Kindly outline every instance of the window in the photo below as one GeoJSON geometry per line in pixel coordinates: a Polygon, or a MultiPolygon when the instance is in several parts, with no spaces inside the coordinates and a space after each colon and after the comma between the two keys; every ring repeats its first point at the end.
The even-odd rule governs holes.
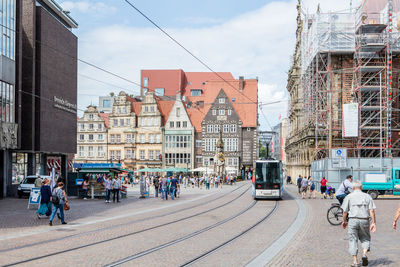
{"type": "Polygon", "coordinates": [[[121,113],[121,109],[119,107],[117,110],[118,115],[119,114],[121,113]]]}
{"type": "Polygon", "coordinates": [[[145,106],[145,112],[148,112],[148,106],[145,106]]]}
{"type": "Polygon", "coordinates": [[[120,119],[120,126],[123,127],[124,125],[124,119],[120,119]]]}
{"type": "Polygon", "coordinates": [[[124,114],[128,113],[126,111],[126,107],[123,107],[122,112],[124,114]]]}
{"type": "Polygon", "coordinates": [[[220,131],[220,125],[214,125],[214,131],[215,133],[219,133],[220,131]]]}
{"type": "Polygon", "coordinates": [[[114,151],[110,151],[110,159],[113,160],[115,159],[115,152],[114,151]]]}
{"type": "Polygon", "coordinates": [[[84,134],[80,134],[80,140],[84,140],[84,134]]]}
{"type": "Polygon", "coordinates": [[[176,108],[176,116],[179,117],[180,117],[180,108],[176,108]]]}
{"type": "Polygon", "coordinates": [[[145,94],[149,91],[148,90],[147,88],[143,88],[143,95],[147,95],[145,94]]]}
{"type": "Polygon", "coordinates": [[[159,150],[156,150],[155,153],[155,160],[160,160],[160,155],[161,155],[159,150]]]}
{"type": "Polygon", "coordinates": [[[208,158],[204,158],[204,166],[208,166],[209,164],[209,162],[208,158]]]}
{"type": "Polygon", "coordinates": [[[196,140],[196,147],[202,147],[202,140],[196,140]]]}
{"type": "Polygon", "coordinates": [[[89,115],[89,120],[93,120],[94,119],[94,115],[92,114],[89,115]]]}
{"type": "Polygon", "coordinates": [[[116,136],[116,141],[117,143],[121,143],[121,136],[122,135],[118,134],[116,136]]]}
{"type": "Polygon", "coordinates": [[[251,129],[252,128],[247,128],[247,131],[250,131],[251,129]]]}
{"type": "Polygon", "coordinates": [[[155,88],[155,95],[158,96],[164,96],[164,88],[155,88]]]}
{"type": "Polygon", "coordinates": [[[132,150],[131,158],[134,159],[135,157],[135,150],[132,150]]]}
{"type": "Polygon", "coordinates": [[[127,143],[131,143],[132,138],[132,134],[126,134],[125,137],[125,142],[127,143]]]}
{"type": "Polygon", "coordinates": [[[149,150],[148,154],[149,156],[149,160],[153,160],[154,158],[154,151],[153,150],[149,150]]]}
{"type": "Polygon", "coordinates": [[[89,157],[93,157],[94,156],[93,153],[93,146],[89,146],[88,149],[88,155],[89,157]]]}
{"type": "Polygon", "coordinates": [[[98,157],[103,157],[104,155],[103,151],[103,147],[102,146],[98,146],[98,150],[97,148],[98,153],[98,157]]]}
{"type": "Polygon", "coordinates": [[[156,143],[160,143],[161,141],[161,134],[157,134],[156,137],[156,143]]]}
{"type": "Polygon", "coordinates": [[[232,102],[235,102],[236,99],[234,98],[232,98],[232,102]]]}
{"type": "Polygon", "coordinates": [[[196,163],[202,163],[202,156],[196,156],[196,163]]]}
{"type": "Polygon", "coordinates": [[[237,126],[234,124],[235,125],[231,125],[230,128],[231,133],[236,133],[237,126]]]}
{"type": "Polygon", "coordinates": [[[85,124],[81,123],[83,124],[80,124],[80,129],[83,130],[85,129],[85,124]]]}
{"type": "Polygon", "coordinates": [[[152,126],[153,124],[153,118],[148,118],[147,121],[147,126],[152,126]]]}
{"type": "Polygon", "coordinates": [[[89,134],[89,140],[93,140],[94,139],[93,134],[89,134]]]}
{"type": "Polygon", "coordinates": [[[170,121],[170,128],[174,128],[174,122],[172,121],[170,121]]]}
{"type": "Polygon", "coordinates": [[[228,158],[227,160],[227,164],[228,166],[232,166],[232,158],[228,158]]]}
{"type": "Polygon", "coordinates": [[[140,160],[144,160],[145,158],[145,150],[140,150],[140,160]]]}
{"type": "Polygon", "coordinates": [[[207,133],[212,133],[213,131],[213,126],[211,125],[207,125],[207,133]]]}
{"type": "Polygon", "coordinates": [[[103,140],[103,134],[98,134],[98,138],[96,139],[100,140],[103,140]]]}
{"type": "Polygon", "coordinates": [[[212,115],[216,115],[216,109],[213,109],[212,111],[212,115]]]}
{"type": "Polygon", "coordinates": [[[180,121],[176,122],[176,127],[179,128],[181,127],[181,123],[179,122],[180,121]]]}
{"type": "Polygon", "coordinates": [[[223,126],[223,132],[225,133],[229,133],[229,125],[225,124],[223,126]]]}
{"type": "Polygon", "coordinates": [[[154,106],[151,106],[150,108],[150,112],[154,112],[155,111],[154,106]]]}
{"type": "Polygon", "coordinates": [[[230,109],[228,109],[228,115],[231,115],[232,114],[232,110],[230,109]]]}
{"type": "Polygon", "coordinates": [[[200,89],[191,89],[191,96],[201,96],[202,90],[200,89]]]}
{"type": "Polygon", "coordinates": [[[125,154],[125,158],[128,159],[130,159],[132,154],[131,155],[132,150],[128,149],[129,150],[126,150],[125,154]]]}
{"type": "Polygon", "coordinates": [[[219,102],[220,104],[224,104],[225,102],[225,98],[219,98],[219,102]]]}
{"type": "Polygon", "coordinates": [[[141,143],[145,143],[145,134],[141,134],[140,137],[140,141],[141,143]]]}
{"type": "Polygon", "coordinates": [[[94,129],[94,125],[93,124],[89,124],[89,129],[92,130],[94,129]]]}
{"type": "Polygon", "coordinates": [[[187,128],[187,121],[183,121],[182,123],[182,127],[185,128],[187,128]]]}
{"type": "Polygon", "coordinates": [[[130,119],[126,119],[126,125],[129,126],[130,126],[131,119],[130,121],[130,119]]]}
{"type": "Polygon", "coordinates": [[[112,134],[110,136],[110,142],[113,143],[115,142],[115,136],[116,135],[112,134]]]}
{"type": "Polygon", "coordinates": [[[103,107],[106,108],[111,108],[111,100],[106,99],[108,100],[103,100],[103,107]]]}
{"type": "Polygon", "coordinates": [[[154,134],[149,134],[149,143],[154,143],[154,134]]]}
{"type": "Polygon", "coordinates": [[[144,124],[145,121],[144,118],[141,118],[140,121],[140,126],[145,126],[145,122],[144,124]]]}
{"type": "Polygon", "coordinates": [[[118,126],[118,120],[117,119],[113,119],[113,126],[116,126],[114,127],[118,126]]]}
{"type": "Polygon", "coordinates": [[[121,151],[119,150],[117,151],[116,152],[116,157],[117,159],[121,159],[121,151]]]}
{"type": "Polygon", "coordinates": [[[149,81],[148,77],[144,77],[143,80],[143,87],[148,87],[148,81],[149,81]]]}
{"type": "Polygon", "coordinates": [[[219,115],[225,115],[225,110],[224,109],[220,109],[219,111],[219,115]]]}
{"type": "Polygon", "coordinates": [[[79,146],[79,155],[80,157],[84,157],[85,153],[84,152],[84,147],[83,146],[79,146]]]}
{"type": "Polygon", "coordinates": [[[234,158],[233,160],[233,164],[234,166],[238,166],[238,158],[234,158]]]}
{"type": "Polygon", "coordinates": [[[102,130],[102,124],[98,124],[98,129],[101,130],[102,130]]]}

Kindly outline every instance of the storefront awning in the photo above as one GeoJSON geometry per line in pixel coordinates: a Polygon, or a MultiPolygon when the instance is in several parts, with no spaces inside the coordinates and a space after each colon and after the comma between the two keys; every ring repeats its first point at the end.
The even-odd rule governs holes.
{"type": "Polygon", "coordinates": [[[118,173],[122,172],[122,170],[113,168],[108,169],[96,168],[83,168],[85,169],[80,169],[79,172],[82,173],[108,173],[113,172],[118,173]]]}

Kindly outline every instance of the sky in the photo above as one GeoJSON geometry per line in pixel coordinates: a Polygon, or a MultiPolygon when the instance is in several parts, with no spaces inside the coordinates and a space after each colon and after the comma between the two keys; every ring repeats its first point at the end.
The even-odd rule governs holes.
{"type": "MultiPolygon", "coordinates": [[[[234,77],[259,78],[259,102],[267,103],[283,100],[284,102],[263,106],[262,110],[266,117],[260,115],[259,119],[262,130],[269,130],[288,114],[288,94],[286,90],[287,76],[295,46],[296,16],[297,0],[246,0],[128,0],[214,70],[233,73],[234,77]]],[[[123,0],[58,0],[63,8],[70,11],[70,15],[78,22],[80,28],[72,31],[78,36],[79,58],[135,82],[140,83],[140,69],[182,69],[188,72],[208,70],[163,34],[123,0]]],[[[91,104],[98,105],[98,95],[107,95],[111,92],[117,93],[122,90],[130,94],[139,95],[139,87],[79,62],[78,69],[78,108],[84,109],[91,104]]],[[[323,12],[343,10],[349,9],[350,0],[321,1],[315,0],[302,0],[303,12],[315,13],[319,1],[323,12]]]]}

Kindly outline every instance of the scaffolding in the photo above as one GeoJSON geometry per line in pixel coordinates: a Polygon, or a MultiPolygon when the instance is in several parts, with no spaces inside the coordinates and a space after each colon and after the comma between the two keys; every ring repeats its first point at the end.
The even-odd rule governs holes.
{"type": "Polygon", "coordinates": [[[317,13],[312,15],[304,14],[303,19],[303,28],[301,44],[301,80],[304,116],[303,120],[308,127],[312,128],[315,133],[315,142],[314,159],[328,158],[332,149],[347,147],[348,157],[385,157],[400,156],[400,131],[398,111],[398,84],[399,70],[394,67],[395,63],[400,66],[400,49],[398,21],[399,0],[375,1],[371,0],[363,2],[356,12],[348,13],[317,13]],[[358,135],[354,137],[344,137],[343,128],[343,104],[358,103],[358,123],[357,127],[358,135]]]}

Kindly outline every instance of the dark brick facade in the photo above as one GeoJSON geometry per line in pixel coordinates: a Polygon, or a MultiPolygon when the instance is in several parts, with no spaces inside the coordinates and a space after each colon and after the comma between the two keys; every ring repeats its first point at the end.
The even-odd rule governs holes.
{"type": "Polygon", "coordinates": [[[35,1],[29,0],[23,0],[21,8],[22,14],[20,31],[22,44],[22,52],[17,56],[17,62],[22,62],[22,87],[21,102],[21,149],[27,151],[60,154],[76,154],[76,122],[77,114],[55,107],[54,97],[75,105],[77,104],[77,37],[42,6],[36,6],[35,1]]]}

